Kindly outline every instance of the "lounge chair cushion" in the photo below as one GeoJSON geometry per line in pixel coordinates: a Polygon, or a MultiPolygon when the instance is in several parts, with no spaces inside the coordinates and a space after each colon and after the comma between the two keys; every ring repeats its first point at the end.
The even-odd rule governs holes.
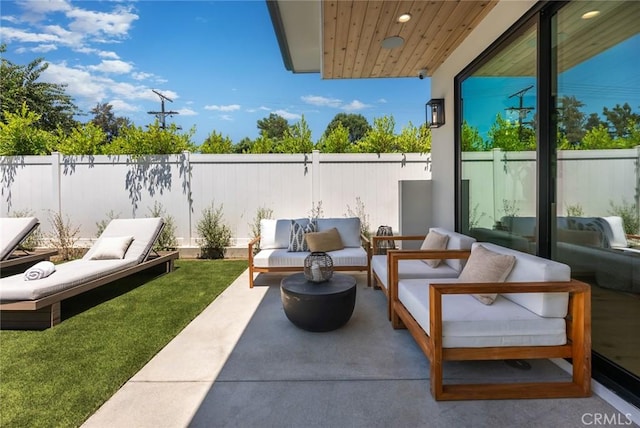
{"type": "Polygon", "coordinates": [[[38,219],[35,217],[8,217],[0,219],[0,260],[4,260],[9,257],[19,244],[28,236],[29,232],[35,228],[38,223],[38,219]]]}
{"type": "MultiPolygon", "coordinates": [[[[476,245],[472,250],[469,258],[464,268],[459,277],[460,282],[476,283],[489,282],[504,282],[507,277],[513,268],[516,260],[515,256],[506,254],[497,253],[487,249],[481,245],[476,245]]],[[[474,294],[473,296],[481,302],[487,305],[493,304],[498,294],[474,294]]]]}
{"type": "Polygon", "coordinates": [[[113,237],[134,236],[134,240],[129,247],[124,257],[125,260],[134,260],[136,265],[146,260],[162,228],[164,223],[162,218],[157,217],[155,218],[117,219],[111,220],[97,241],[84,256],[82,260],[92,260],[93,255],[101,246],[101,241],[107,238],[113,237]]]}
{"type": "Polygon", "coordinates": [[[341,250],[345,247],[342,241],[340,234],[336,228],[332,228],[322,232],[307,233],[305,237],[310,251],[315,252],[325,252],[341,250]]]}
{"type": "Polygon", "coordinates": [[[106,237],[100,240],[99,244],[96,244],[97,247],[91,256],[91,260],[122,259],[133,240],[133,236],[126,236],[122,237],[106,237]]]}
{"type": "MultiPolygon", "coordinates": [[[[430,230],[424,240],[421,246],[420,250],[445,250],[448,242],[449,236],[445,234],[441,234],[433,230],[430,230]]],[[[433,268],[437,268],[440,264],[442,260],[440,259],[426,259],[422,261],[433,268]]]]}
{"type": "MultiPolygon", "coordinates": [[[[492,305],[483,305],[471,296],[466,295],[442,295],[442,342],[444,348],[471,347],[476,348],[498,346],[550,346],[566,344],[566,324],[564,318],[548,318],[540,317],[523,307],[499,295],[492,305]]],[[[460,282],[456,279],[425,280],[421,279],[408,279],[399,281],[398,298],[412,315],[424,331],[430,334],[429,310],[429,283],[453,283],[460,282]]]]}

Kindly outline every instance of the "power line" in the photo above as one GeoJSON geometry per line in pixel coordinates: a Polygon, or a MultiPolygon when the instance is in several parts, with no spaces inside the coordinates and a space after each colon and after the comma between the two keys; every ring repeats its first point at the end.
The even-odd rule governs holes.
{"type": "Polygon", "coordinates": [[[170,116],[179,114],[180,113],[175,111],[169,110],[171,111],[165,111],[165,100],[170,102],[174,101],[156,90],[152,89],[153,92],[160,97],[161,103],[161,111],[150,111],[146,113],[151,114],[156,116],[160,122],[161,129],[166,129],[166,116],[170,116]]]}

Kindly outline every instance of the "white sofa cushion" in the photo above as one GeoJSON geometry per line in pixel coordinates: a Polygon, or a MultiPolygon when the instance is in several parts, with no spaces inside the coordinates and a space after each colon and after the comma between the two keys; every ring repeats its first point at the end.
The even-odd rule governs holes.
{"type": "MultiPolygon", "coordinates": [[[[398,265],[398,274],[400,279],[409,278],[455,278],[459,275],[457,271],[444,263],[434,269],[420,260],[399,260],[398,265]]],[[[388,268],[386,255],[373,255],[371,261],[371,269],[378,277],[384,288],[388,288],[388,268]]]]}
{"type": "MultiPolygon", "coordinates": [[[[259,268],[292,267],[304,268],[304,259],[311,253],[307,252],[289,252],[285,249],[272,249],[262,250],[254,256],[254,267],[259,268]]],[[[358,266],[367,267],[367,252],[361,247],[357,248],[345,248],[341,250],[326,252],[332,259],[334,266],[358,266]]]]}
{"type": "Polygon", "coordinates": [[[601,217],[608,225],[610,229],[609,241],[611,248],[626,248],[629,246],[624,229],[624,226],[622,218],[618,216],[611,216],[607,217],[601,217]]]}
{"type": "MultiPolygon", "coordinates": [[[[429,229],[429,231],[434,231],[441,234],[445,234],[449,236],[446,249],[450,250],[470,250],[472,245],[477,240],[472,237],[448,230],[447,229],[434,227],[429,229]]],[[[459,273],[461,272],[467,260],[459,259],[446,259],[445,263],[454,269],[459,273]]]]}
{"type": "Polygon", "coordinates": [[[317,220],[318,232],[323,232],[333,228],[337,229],[340,235],[342,242],[345,247],[359,247],[362,245],[360,235],[360,219],[357,217],[351,217],[349,218],[318,218],[317,220]]]}
{"type": "MultiPolygon", "coordinates": [[[[490,306],[482,304],[471,296],[466,295],[444,295],[442,299],[442,336],[443,348],[464,347],[521,346],[550,346],[566,344],[566,324],[564,318],[548,318],[540,317],[516,303],[501,296],[490,306]]],[[[423,330],[430,335],[429,306],[429,283],[456,283],[458,279],[440,279],[431,281],[422,279],[408,279],[399,281],[398,298],[416,320],[423,330]]]]}
{"type": "MultiPolygon", "coordinates": [[[[482,242],[481,245],[494,252],[516,256],[516,262],[511,272],[506,278],[506,282],[526,282],[569,281],[571,277],[571,271],[568,265],[490,243],[482,242]]],[[[513,301],[539,315],[545,317],[565,317],[568,309],[568,293],[562,292],[558,293],[515,293],[503,294],[506,298],[513,301]]],[[[476,242],[474,246],[481,244],[476,242]]]]}

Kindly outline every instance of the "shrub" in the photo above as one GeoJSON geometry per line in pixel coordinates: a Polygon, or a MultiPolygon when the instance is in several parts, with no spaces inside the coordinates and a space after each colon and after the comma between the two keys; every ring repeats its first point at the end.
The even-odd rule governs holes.
{"type": "Polygon", "coordinates": [[[581,205],[581,204],[578,203],[574,205],[567,205],[566,209],[567,211],[567,216],[572,217],[580,217],[584,216],[584,211],[581,205]]]}
{"type": "Polygon", "coordinates": [[[322,218],[324,215],[322,206],[322,202],[321,200],[317,202],[317,205],[313,206],[309,213],[309,218],[313,219],[322,218]]]}
{"type": "Polygon", "coordinates": [[[625,233],[635,235],[640,233],[640,219],[638,215],[638,206],[634,203],[629,203],[624,199],[621,204],[617,205],[610,201],[611,208],[608,212],[612,215],[622,217],[625,233]]]}
{"type": "Polygon", "coordinates": [[[202,213],[202,218],[197,224],[197,230],[199,237],[198,242],[201,249],[201,258],[212,259],[219,259],[224,258],[226,247],[230,245],[231,239],[231,229],[223,222],[223,209],[222,205],[216,208],[213,202],[210,206],[205,208],[202,213]]]}
{"type": "Polygon", "coordinates": [[[80,257],[80,250],[74,247],[78,239],[78,236],[80,227],[72,225],[68,216],[64,219],[61,213],[57,212],[51,212],[49,221],[52,226],[53,231],[49,236],[51,245],[58,250],[59,255],[63,261],[67,261],[80,257]]]}
{"type": "MultiPolygon", "coordinates": [[[[273,210],[269,208],[263,207],[259,207],[257,210],[256,215],[253,220],[253,222],[249,224],[251,231],[251,239],[254,239],[260,235],[260,221],[263,219],[271,219],[273,215],[273,210]]],[[[253,247],[255,255],[260,249],[259,241],[253,247]]]]}
{"type": "Polygon", "coordinates": [[[157,240],[153,248],[154,251],[173,250],[177,248],[177,242],[175,234],[176,227],[175,224],[175,220],[173,216],[167,214],[161,203],[155,201],[153,208],[149,209],[150,213],[150,217],[162,217],[164,221],[164,227],[157,240]]]}
{"type": "Polygon", "coordinates": [[[371,233],[369,221],[369,215],[365,211],[365,206],[360,197],[356,197],[355,210],[352,210],[348,204],[347,206],[347,214],[345,214],[345,217],[358,217],[360,220],[360,230],[361,234],[370,239],[372,233],[371,233]]]}

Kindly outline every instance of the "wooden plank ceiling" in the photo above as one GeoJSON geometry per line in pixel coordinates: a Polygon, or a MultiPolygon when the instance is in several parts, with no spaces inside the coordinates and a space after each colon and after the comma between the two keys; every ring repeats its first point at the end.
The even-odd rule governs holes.
{"type": "Polygon", "coordinates": [[[322,76],[326,79],[402,77],[417,77],[420,70],[427,70],[425,76],[431,76],[432,71],[442,64],[475,27],[499,1],[495,0],[470,1],[466,0],[367,1],[359,0],[323,0],[322,5],[323,26],[322,47],[322,76]],[[402,46],[390,49],[381,48],[383,39],[397,35],[405,40],[402,46]],[[398,23],[398,16],[408,12],[412,18],[406,23],[398,23]]]}

